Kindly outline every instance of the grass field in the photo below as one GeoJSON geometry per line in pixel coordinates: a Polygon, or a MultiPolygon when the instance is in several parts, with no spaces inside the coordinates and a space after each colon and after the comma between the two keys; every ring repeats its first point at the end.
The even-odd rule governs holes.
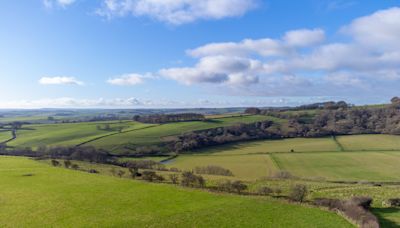
{"type": "Polygon", "coordinates": [[[394,135],[355,135],[353,136],[343,136],[337,137],[338,142],[342,145],[345,150],[354,150],[359,151],[364,150],[368,150],[372,151],[377,150],[400,150],[400,136],[394,135]]]}
{"type": "Polygon", "coordinates": [[[237,117],[230,117],[224,118],[214,119],[207,121],[198,121],[174,123],[165,124],[145,129],[138,131],[129,132],[108,137],[92,142],[88,144],[96,147],[106,149],[115,153],[119,153],[124,152],[126,146],[130,147],[145,145],[151,145],[158,144],[162,142],[164,137],[172,136],[181,134],[185,132],[220,127],[233,125],[239,123],[249,123],[267,119],[270,117],[264,116],[239,116],[237,117]]]}
{"type": "Polygon", "coordinates": [[[309,178],[314,177],[322,177],[331,180],[349,180],[388,181],[400,181],[400,168],[399,164],[400,160],[400,152],[325,152],[323,153],[307,153],[285,154],[274,154],[273,156],[280,169],[288,171],[297,176],[309,178]]]}
{"type": "Polygon", "coordinates": [[[96,227],[100,225],[106,227],[217,227],[353,227],[349,223],[337,215],[333,213],[299,205],[294,205],[267,198],[215,194],[165,185],[150,184],[129,180],[51,167],[46,164],[22,158],[6,157],[0,157],[0,227],[96,227]]]}
{"type": "Polygon", "coordinates": [[[17,137],[18,138],[7,144],[10,146],[23,147],[32,147],[34,148],[41,145],[52,146],[73,146],[92,139],[102,136],[114,133],[118,133],[118,127],[123,127],[123,131],[126,131],[146,127],[147,125],[130,121],[120,123],[119,121],[112,121],[114,122],[94,122],[55,124],[26,125],[24,129],[29,128],[29,130],[18,130],[17,137]],[[110,130],[101,130],[97,129],[97,125],[103,126],[108,123],[110,124],[110,130]]]}
{"type": "Polygon", "coordinates": [[[3,142],[12,138],[11,131],[0,131],[0,142],[3,142]]]}
{"type": "Polygon", "coordinates": [[[334,151],[338,149],[334,141],[330,138],[296,138],[292,139],[272,140],[262,140],[250,142],[230,144],[226,145],[214,147],[203,150],[196,151],[196,153],[227,154],[253,154],[262,153],[285,152],[291,152],[292,149],[295,152],[302,152],[325,151],[334,151]]]}
{"type": "Polygon", "coordinates": [[[182,170],[192,170],[196,167],[212,165],[219,166],[231,170],[233,173],[235,178],[245,180],[255,180],[263,177],[267,177],[274,173],[277,169],[273,162],[268,155],[242,155],[212,156],[214,155],[206,156],[197,156],[187,155],[185,156],[180,156],[176,159],[170,161],[167,165],[169,167],[173,167],[178,168],[182,170]]]}

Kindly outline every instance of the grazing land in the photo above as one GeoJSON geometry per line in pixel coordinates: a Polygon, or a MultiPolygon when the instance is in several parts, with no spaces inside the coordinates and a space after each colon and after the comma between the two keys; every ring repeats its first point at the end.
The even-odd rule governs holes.
{"type": "Polygon", "coordinates": [[[320,177],[330,180],[335,180],[358,181],[362,180],[369,181],[400,181],[400,168],[399,164],[400,160],[400,152],[325,152],[323,153],[307,153],[285,154],[274,154],[273,157],[282,170],[286,170],[295,175],[306,178],[313,178],[320,177]]]}
{"type": "Polygon", "coordinates": [[[177,157],[179,158],[170,161],[167,165],[169,167],[174,167],[178,168],[182,170],[192,170],[196,167],[211,165],[218,166],[231,170],[235,178],[249,181],[258,179],[263,177],[267,177],[273,174],[277,169],[275,165],[268,155],[213,155],[205,156],[201,155],[197,156],[191,155],[184,155],[177,157]]]}
{"type": "Polygon", "coordinates": [[[149,184],[136,181],[51,167],[46,164],[30,160],[26,158],[0,157],[0,186],[2,193],[0,197],[0,227],[44,227],[49,226],[72,227],[117,226],[186,227],[190,226],[205,227],[237,227],[246,226],[259,227],[264,226],[275,227],[353,227],[346,220],[333,213],[314,208],[290,204],[264,197],[248,197],[229,195],[222,195],[159,184],[149,184]]]}
{"type": "Polygon", "coordinates": [[[367,150],[371,151],[378,150],[396,150],[400,151],[400,136],[396,135],[379,135],[374,134],[370,135],[361,135],[345,136],[341,136],[337,137],[338,142],[342,145],[345,150],[350,151],[354,150],[355,151],[362,151],[367,150]]]}
{"type": "Polygon", "coordinates": [[[296,138],[292,139],[272,140],[262,140],[250,142],[227,144],[229,145],[216,146],[208,149],[196,151],[198,153],[203,153],[234,154],[257,154],[264,153],[287,152],[313,152],[330,151],[334,151],[338,149],[336,143],[329,137],[327,138],[296,138]]]}

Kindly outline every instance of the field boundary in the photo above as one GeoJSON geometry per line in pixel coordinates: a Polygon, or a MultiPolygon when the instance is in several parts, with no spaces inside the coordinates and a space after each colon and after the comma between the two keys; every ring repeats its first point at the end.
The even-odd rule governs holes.
{"type": "Polygon", "coordinates": [[[346,150],[344,148],[338,140],[337,140],[336,136],[332,135],[334,136],[331,137],[334,142],[337,146],[339,151],[343,152],[344,151],[346,150]]]}
{"type": "Polygon", "coordinates": [[[271,160],[278,170],[279,171],[283,170],[282,169],[281,165],[280,164],[277,160],[275,156],[273,155],[275,154],[269,154],[269,156],[271,160]]]}

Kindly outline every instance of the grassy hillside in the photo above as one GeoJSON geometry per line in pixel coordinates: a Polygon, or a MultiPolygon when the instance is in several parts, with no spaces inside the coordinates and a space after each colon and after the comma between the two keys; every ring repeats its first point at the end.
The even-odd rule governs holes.
{"type": "Polygon", "coordinates": [[[235,117],[230,117],[214,119],[211,119],[207,121],[197,121],[174,123],[160,125],[138,131],[134,131],[120,134],[94,141],[88,144],[99,148],[103,148],[116,153],[124,152],[126,147],[132,147],[144,145],[152,145],[161,143],[165,137],[182,134],[182,133],[192,131],[227,126],[234,125],[240,123],[249,123],[264,120],[270,118],[266,116],[237,116],[235,117]]]}
{"type": "Polygon", "coordinates": [[[219,156],[215,155],[203,156],[197,156],[187,155],[185,156],[180,156],[176,159],[172,160],[166,165],[168,166],[190,171],[196,167],[199,167],[211,165],[223,167],[227,169],[231,170],[235,178],[249,181],[259,179],[257,178],[267,177],[274,173],[278,169],[268,155],[223,155],[219,156]]]}
{"type": "Polygon", "coordinates": [[[399,164],[400,160],[400,152],[325,152],[323,153],[309,153],[287,154],[274,154],[273,157],[281,169],[289,171],[295,175],[308,178],[317,177],[322,177],[331,180],[353,180],[358,181],[362,180],[375,181],[400,181],[400,168],[399,164]]]}
{"type": "Polygon", "coordinates": [[[400,150],[400,136],[396,135],[356,135],[352,136],[343,136],[337,137],[338,142],[342,145],[345,150],[359,150],[357,151],[364,150],[400,150]]]}
{"type": "Polygon", "coordinates": [[[6,157],[0,157],[0,227],[96,227],[100,226],[109,227],[133,226],[140,227],[146,226],[155,227],[302,227],[352,227],[349,223],[333,213],[299,205],[293,205],[267,198],[212,194],[205,192],[166,185],[149,184],[135,181],[51,167],[46,164],[22,158],[6,157]]]}
{"type": "Polygon", "coordinates": [[[292,139],[272,140],[262,140],[250,142],[237,143],[219,146],[209,148],[202,150],[196,151],[196,153],[214,153],[230,155],[233,154],[256,154],[261,153],[284,152],[291,152],[292,149],[295,153],[296,152],[334,151],[338,149],[336,143],[330,138],[296,138],[292,139]]]}
{"type": "Polygon", "coordinates": [[[3,142],[7,140],[12,138],[11,131],[0,131],[0,142],[3,142]]]}
{"type": "Polygon", "coordinates": [[[34,148],[41,145],[52,146],[74,146],[81,143],[98,137],[115,133],[118,133],[118,128],[122,127],[124,132],[125,131],[142,128],[148,125],[129,121],[120,123],[119,121],[115,121],[111,122],[70,123],[60,124],[51,124],[29,125],[25,125],[23,129],[17,131],[17,139],[9,143],[8,146],[25,147],[32,147],[34,148]],[[104,127],[106,123],[110,125],[110,130],[101,130],[97,129],[97,125],[104,127]]]}

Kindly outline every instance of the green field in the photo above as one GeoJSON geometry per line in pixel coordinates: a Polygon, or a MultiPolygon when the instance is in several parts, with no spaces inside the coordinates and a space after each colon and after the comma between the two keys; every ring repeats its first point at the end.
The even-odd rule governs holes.
{"type": "Polygon", "coordinates": [[[356,150],[354,151],[368,150],[372,151],[377,150],[400,150],[400,136],[394,135],[356,135],[352,136],[343,136],[337,137],[338,142],[342,145],[345,150],[356,150]]]}
{"type": "Polygon", "coordinates": [[[3,142],[12,138],[11,131],[0,131],[0,142],[3,142]]]}
{"type": "Polygon", "coordinates": [[[296,138],[292,139],[272,140],[262,140],[250,142],[237,143],[214,147],[203,150],[196,151],[196,153],[229,154],[252,154],[263,153],[286,152],[291,152],[292,149],[295,152],[309,152],[330,151],[334,151],[338,149],[338,148],[334,141],[330,138],[296,138]]]}
{"type": "Polygon", "coordinates": [[[255,180],[263,177],[267,177],[274,173],[277,169],[275,165],[268,155],[238,155],[204,156],[184,155],[177,158],[178,159],[174,159],[167,163],[167,167],[173,167],[178,168],[182,170],[192,170],[196,167],[206,166],[210,165],[219,166],[231,170],[235,178],[245,180],[255,180]]]}
{"type": "Polygon", "coordinates": [[[24,158],[0,157],[0,227],[7,227],[145,227],[241,227],[245,226],[250,227],[353,227],[347,221],[333,213],[310,207],[289,204],[268,198],[213,194],[196,190],[185,189],[168,185],[144,183],[127,179],[123,179],[51,167],[46,164],[24,158]]]}
{"type": "Polygon", "coordinates": [[[400,168],[399,164],[400,160],[400,152],[326,152],[322,153],[309,153],[287,154],[274,154],[273,157],[281,169],[288,171],[297,176],[308,178],[322,177],[331,180],[347,180],[388,181],[400,181],[400,168]]]}
{"type": "Polygon", "coordinates": [[[240,116],[238,117],[230,117],[224,118],[214,119],[207,121],[199,121],[185,122],[173,123],[165,124],[145,129],[138,131],[134,131],[116,135],[97,140],[88,144],[99,148],[103,148],[116,153],[124,152],[126,146],[130,146],[132,147],[146,145],[152,145],[161,143],[165,137],[177,135],[187,132],[196,130],[200,130],[219,127],[234,125],[240,123],[249,123],[267,119],[270,117],[264,116],[240,116]]]}
{"type": "Polygon", "coordinates": [[[21,147],[35,147],[43,145],[50,146],[73,146],[95,138],[115,133],[118,133],[117,127],[123,127],[123,131],[127,131],[135,129],[139,129],[147,126],[148,125],[130,121],[120,123],[119,121],[114,121],[112,122],[94,122],[55,124],[24,125],[24,129],[17,131],[17,137],[18,138],[7,144],[10,146],[21,147]],[[111,130],[101,130],[97,129],[97,125],[103,126],[108,123],[110,126],[111,130]]]}

